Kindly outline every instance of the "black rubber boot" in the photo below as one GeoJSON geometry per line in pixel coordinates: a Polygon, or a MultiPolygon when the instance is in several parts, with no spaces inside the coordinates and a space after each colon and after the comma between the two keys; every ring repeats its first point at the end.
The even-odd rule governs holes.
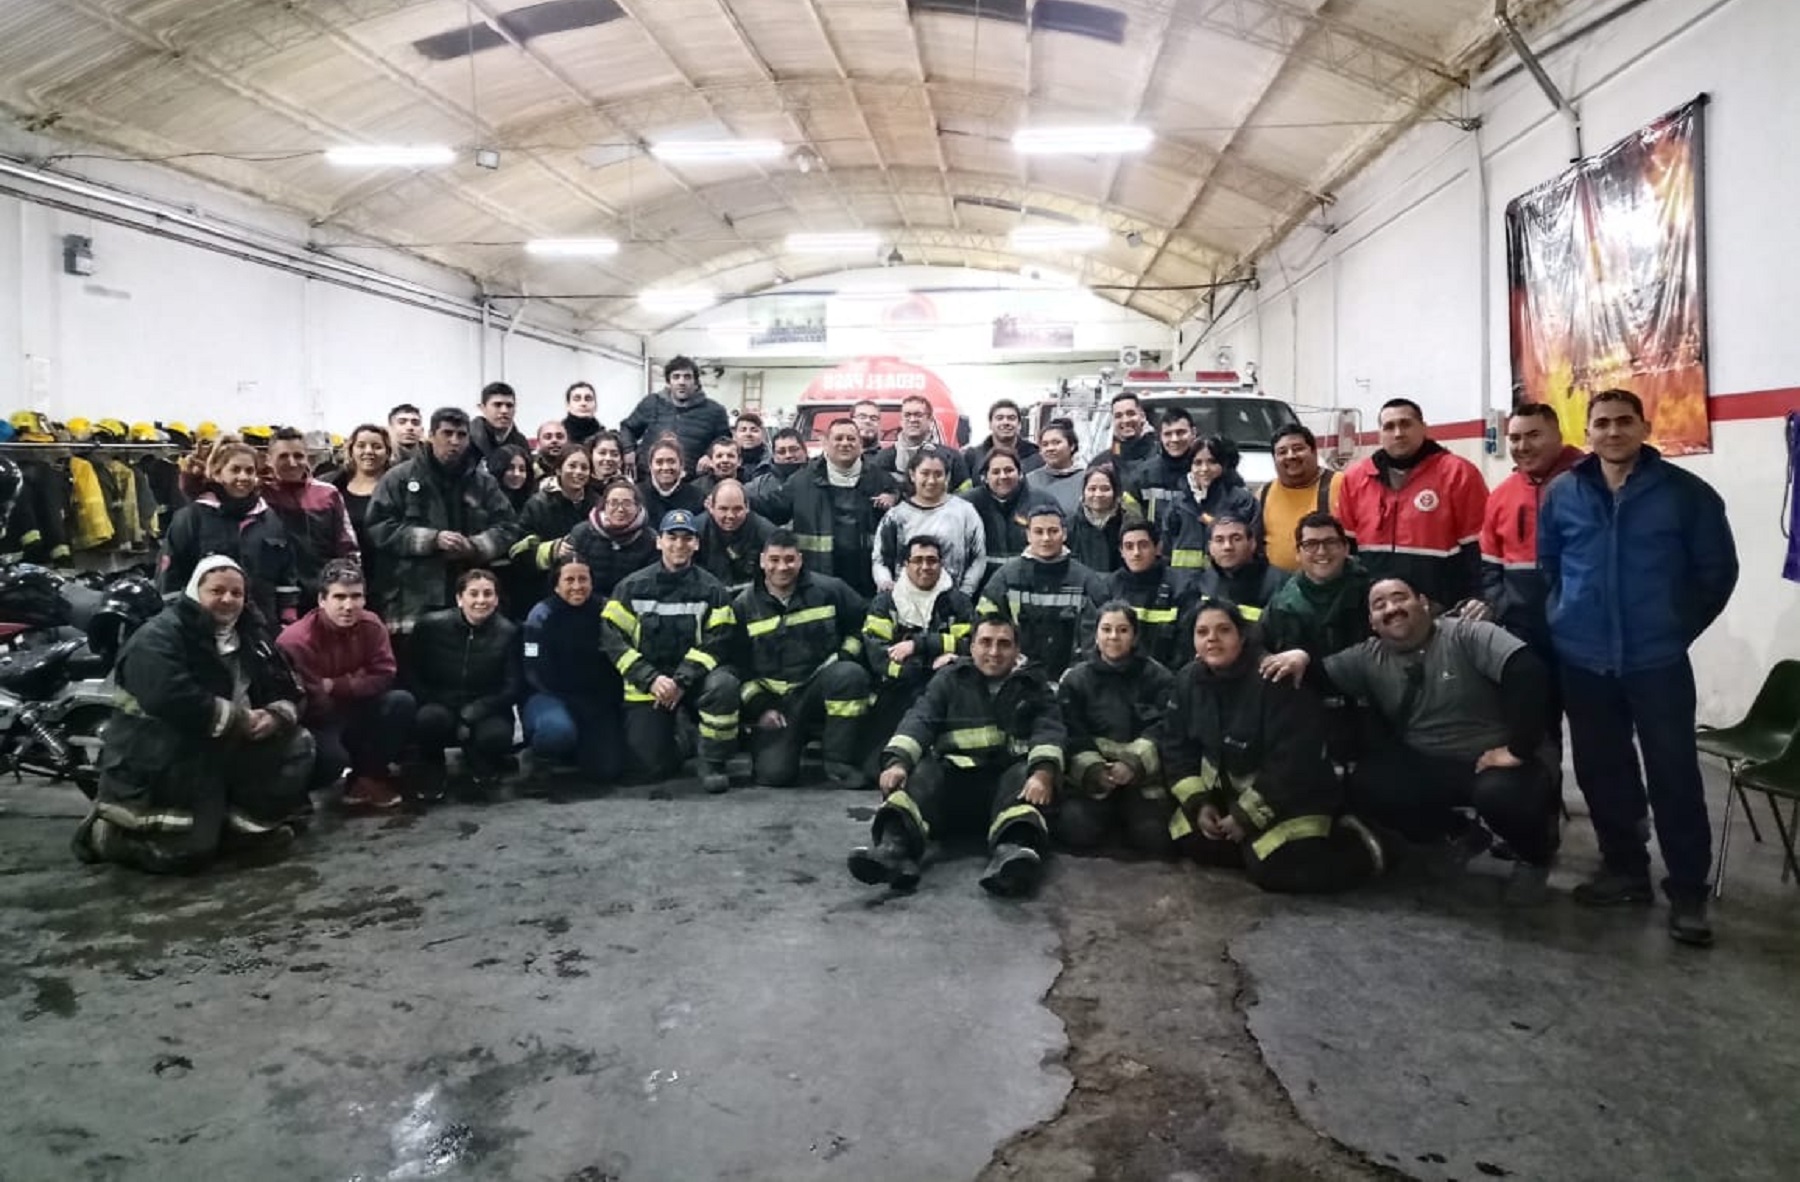
{"type": "Polygon", "coordinates": [[[1632,875],[1603,869],[1591,878],[1577,885],[1571,893],[1576,902],[1586,906],[1605,907],[1628,905],[1650,905],[1654,900],[1654,893],[1648,876],[1632,875]]]}
{"type": "Polygon", "coordinates": [[[1042,872],[1042,858],[1034,848],[1006,842],[995,845],[988,865],[979,881],[983,889],[994,895],[1004,897],[1021,897],[1033,894],[1040,880],[1042,872]]]}
{"type": "Polygon", "coordinates": [[[916,888],[920,878],[919,862],[903,836],[890,826],[874,847],[858,847],[848,857],[848,869],[857,880],[869,885],[886,885],[897,891],[909,892],[916,888]]]}
{"type": "Polygon", "coordinates": [[[1714,941],[1714,934],[1708,918],[1706,898],[1702,895],[1696,898],[1683,897],[1670,899],[1670,910],[1668,928],[1671,938],[1684,945],[1704,948],[1711,947],[1714,941]]]}

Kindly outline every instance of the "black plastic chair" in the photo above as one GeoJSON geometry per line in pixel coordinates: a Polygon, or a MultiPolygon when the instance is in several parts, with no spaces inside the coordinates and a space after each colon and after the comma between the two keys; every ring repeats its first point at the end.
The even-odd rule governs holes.
{"type": "MultiPolygon", "coordinates": [[[[1696,734],[1698,748],[1725,761],[1730,780],[1721,829],[1714,888],[1715,898],[1722,895],[1734,804],[1741,801],[1755,841],[1762,841],[1740,774],[1747,764],[1775,761],[1786,753],[1796,732],[1800,732],[1800,660],[1782,660],[1770,669],[1744,720],[1725,728],[1699,727],[1696,734]]],[[[1783,825],[1773,794],[1769,800],[1785,840],[1788,827],[1783,825]]],[[[1791,843],[1783,873],[1784,882],[1793,862],[1791,843]]]]}
{"type": "Polygon", "coordinates": [[[1738,771],[1738,781],[1742,787],[1763,792],[1769,800],[1783,849],[1784,862],[1783,881],[1787,881],[1789,873],[1800,881],[1800,863],[1796,862],[1795,841],[1800,832],[1795,820],[1800,817],[1800,733],[1791,738],[1783,751],[1774,759],[1744,764],[1738,771]],[[1779,800],[1793,801],[1795,812],[1784,822],[1779,800]]]}

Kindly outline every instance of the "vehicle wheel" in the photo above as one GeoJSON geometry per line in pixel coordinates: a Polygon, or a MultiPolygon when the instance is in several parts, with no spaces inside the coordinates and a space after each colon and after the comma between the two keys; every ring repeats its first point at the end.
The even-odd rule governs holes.
{"type": "Polygon", "coordinates": [[[73,769],[68,776],[86,796],[92,799],[97,793],[99,774],[98,768],[105,726],[112,717],[112,710],[99,706],[87,706],[72,712],[65,723],[64,740],[70,751],[73,769]]]}

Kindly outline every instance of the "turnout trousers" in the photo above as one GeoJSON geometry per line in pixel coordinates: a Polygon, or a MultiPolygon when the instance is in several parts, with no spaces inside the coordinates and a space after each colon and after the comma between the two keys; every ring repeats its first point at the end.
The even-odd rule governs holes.
{"type": "Polygon", "coordinates": [[[904,788],[887,796],[871,823],[877,844],[892,825],[898,825],[916,856],[929,840],[983,835],[989,849],[1005,841],[1046,852],[1050,828],[1042,811],[1019,797],[1028,774],[1027,763],[1022,759],[997,772],[992,766],[965,769],[951,766],[929,754],[913,770],[904,788]]]}
{"type": "Polygon", "coordinates": [[[791,786],[799,780],[802,751],[813,737],[820,739],[821,757],[829,765],[859,765],[871,686],[869,671],[848,660],[835,660],[819,669],[805,683],[791,684],[754,679],[743,686],[741,718],[749,729],[749,743],[755,781],[767,786],[791,786]],[[764,711],[779,710],[787,722],[783,727],[763,728],[759,724],[764,711]]]}
{"type": "Polygon", "coordinates": [[[1170,820],[1175,808],[1173,798],[1160,782],[1128,784],[1099,797],[1078,790],[1059,799],[1055,809],[1054,832],[1059,841],[1071,850],[1094,850],[1104,845],[1114,833],[1119,834],[1127,848],[1163,858],[1175,849],[1170,833],[1170,820]]]}
{"type": "Polygon", "coordinates": [[[725,763],[736,750],[740,704],[740,684],[736,675],[726,668],[711,669],[698,691],[684,694],[674,710],[664,710],[651,701],[627,700],[624,715],[627,775],[642,782],[673,778],[689,752],[683,749],[680,719],[683,714],[694,715],[698,733],[697,753],[701,774],[725,772],[725,763]]]}

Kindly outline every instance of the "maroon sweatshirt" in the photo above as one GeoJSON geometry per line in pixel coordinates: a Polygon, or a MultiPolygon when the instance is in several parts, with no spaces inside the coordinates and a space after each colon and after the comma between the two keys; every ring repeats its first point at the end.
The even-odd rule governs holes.
{"type": "Polygon", "coordinates": [[[396,664],[386,627],[374,613],[364,610],[352,628],[338,628],[325,619],[316,608],[281,632],[277,644],[294,668],[306,693],[306,721],[313,722],[331,721],[359,702],[384,694],[395,682],[396,664]]]}

